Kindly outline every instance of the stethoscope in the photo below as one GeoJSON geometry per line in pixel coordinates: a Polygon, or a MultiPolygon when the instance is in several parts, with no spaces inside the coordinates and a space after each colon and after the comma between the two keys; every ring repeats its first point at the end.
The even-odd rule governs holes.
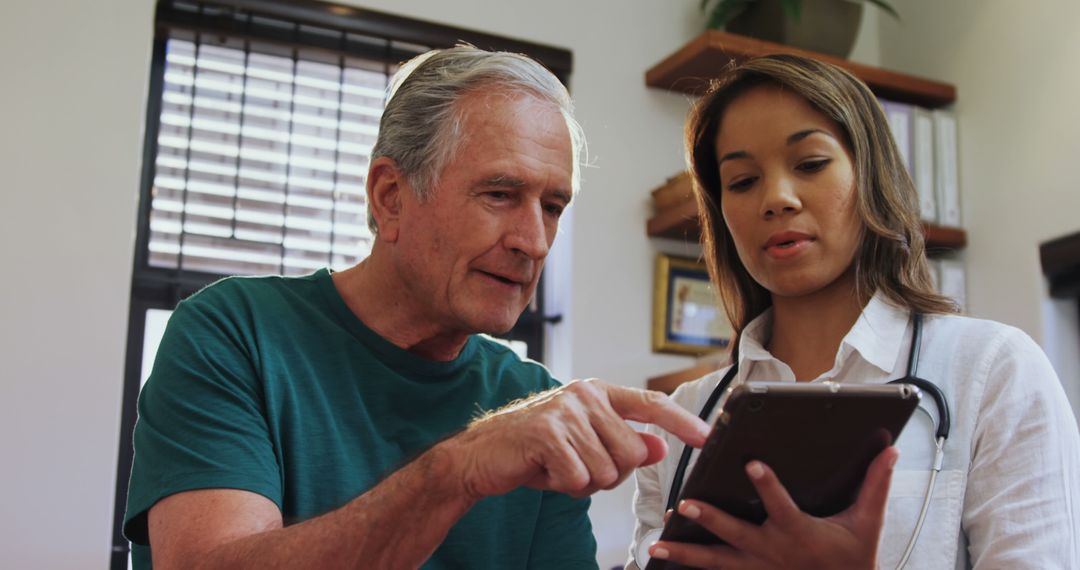
{"type": "MultiPolygon", "coordinates": [[[[907,372],[905,377],[888,382],[914,385],[931,396],[936,405],[939,417],[935,434],[935,453],[933,465],[924,500],[915,528],[896,570],[902,569],[908,561],[920,533],[927,514],[937,477],[942,468],[944,453],[943,448],[950,429],[950,411],[944,394],[935,384],[916,376],[921,343],[922,323],[922,314],[917,312],[912,315],[913,331],[907,366],[907,372]]],[[[738,358],[736,353],[733,357],[734,363],[710,394],[698,416],[707,422],[720,398],[730,386],[738,372],[738,358]]],[[[693,451],[691,446],[685,445],[676,469],[667,502],[665,512],[674,510],[677,506],[686,471],[693,451]]],[[[650,558],[648,548],[661,537],[662,529],[654,529],[645,535],[636,548],[634,559],[639,568],[644,569],[650,558]]]]}

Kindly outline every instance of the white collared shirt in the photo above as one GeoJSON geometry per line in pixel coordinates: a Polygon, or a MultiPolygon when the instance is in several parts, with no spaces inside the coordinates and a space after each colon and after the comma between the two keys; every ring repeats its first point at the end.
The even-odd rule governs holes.
{"type": "MultiPolygon", "coordinates": [[[[926,315],[924,319],[918,375],[936,384],[944,393],[951,409],[952,424],[931,506],[907,568],[997,568],[1080,569],[1080,434],[1060,382],[1042,350],[1023,331],[995,322],[951,315],[926,315]]],[[[892,305],[880,293],[874,296],[842,342],[832,368],[813,382],[882,383],[905,376],[912,333],[908,311],[892,305]]],[[[927,397],[921,405],[928,413],[915,413],[897,441],[900,455],[892,481],[879,554],[879,568],[894,569],[907,545],[922,505],[933,459],[937,411],[927,397]]],[[[683,445],[667,433],[648,426],[668,441],[670,452],[663,462],[637,470],[634,509],[637,519],[631,557],[647,531],[662,527],[662,516],[683,445]]],[[[771,309],[747,325],[739,345],[739,369],[733,383],[764,381],[796,382],[792,370],[763,347],[771,325],[771,309]]],[[[676,402],[697,414],[727,369],[680,386],[672,396],[676,402]]],[[[717,405],[709,422],[720,412],[717,405]]],[[[631,559],[627,569],[638,568],[631,559]]]]}

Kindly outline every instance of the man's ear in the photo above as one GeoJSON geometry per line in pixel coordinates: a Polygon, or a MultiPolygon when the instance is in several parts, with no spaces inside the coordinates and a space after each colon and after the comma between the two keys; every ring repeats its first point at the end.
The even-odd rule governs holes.
{"type": "Polygon", "coordinates": [[[402,197],[405,192],[412,192],[406,178],[395,161],[388,157],[382,156],[373,160],[369,168],[366,186],[367,196],[367,206],[377,225],[378,231],[378,239],[392,243],[396,241],[400,230],[400,222],[402,211],[402,197]]]}

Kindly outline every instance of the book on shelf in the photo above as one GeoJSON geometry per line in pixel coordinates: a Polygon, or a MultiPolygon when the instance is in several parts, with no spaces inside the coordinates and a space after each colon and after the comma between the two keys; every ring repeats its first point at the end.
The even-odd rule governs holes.
{"type": "Polygon", "coordinates": [[[912,178],[919,196],[920,208],[920,216],[923,221],[934,223],[938,222],[937,200],[935,192],[936,182],[934,140],[934,125],[933,114],[930,110],[918,107],[913,107],[912,141],[913,149],[913,167],[912,178]]]}
{"type": "Polygon", "coordinates": [[[920,217],[926,222],[951,227],[961,227],[958,169],[958,141],[956,116],[951,110],[941,109],[932,110],[905,103],[879,99],[901,157],[919,193],[920,217]]]}
{"type": "Polygon", "coordinates": [[[941,225],[959,227],[961,223],[958,172],[958,149],[956,117],[950,110],[934,110],[932,116],[933,120],[936,182],[935,186],[938,203],[938,220],[941,225]]]}
{"type": "Polygon", "coordinates": [[[896,145],[909,174],[914,176],[912,156],[912,134],[913,106],[909,104],[880,99],[882,107],[889,124],[896,145]]]}
{"type": "Polygon", "coordinates": [[[672,177],[671,177],[662,185],[651,192],[655,211],[661,211],[671,207],[693,199],[692,185],[688,171],[684,171],[672,177]]]}

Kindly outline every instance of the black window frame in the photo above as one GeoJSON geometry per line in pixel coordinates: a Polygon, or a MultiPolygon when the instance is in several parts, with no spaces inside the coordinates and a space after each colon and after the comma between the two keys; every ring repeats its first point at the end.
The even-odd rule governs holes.
{"type": "MultiPolygon", "coordinates": [[[[122,534],[129,476],[133,457],[132,435],[137,416],[136,406],[141,382],[146,313],[148,309],[172,309],[184,298],[226,275],[149,266],[150,217],[164,84],[166,45],[171,30],[183,30],[326,50],[355,55],[397,63],[412,56],[416,51],[394,48],[394,44],[440,48],[464,42],[486,49],[525,53],[550,69],[566,86],[572,70],[572,53],[565,49],[376,11],[314,0],[161,0],[157,1],[140,188],[124,376],[110,568],[116,570],[127,568],[130,545],[122,534]],[[350,34],[383,40],[385,47],[378,51],[370,45],[328,40],[326,35],[296,33],[303,26],[336,31],[346,38],[350,34]],[[252,26],[252,15],[291,23],[296,27],[290,32],[252,26]]],[[[529,358],[543,362],[544,326],[561,318],[544,316],[542,279],[535,299],[506,338],[527,342],[529,358]]]]}

